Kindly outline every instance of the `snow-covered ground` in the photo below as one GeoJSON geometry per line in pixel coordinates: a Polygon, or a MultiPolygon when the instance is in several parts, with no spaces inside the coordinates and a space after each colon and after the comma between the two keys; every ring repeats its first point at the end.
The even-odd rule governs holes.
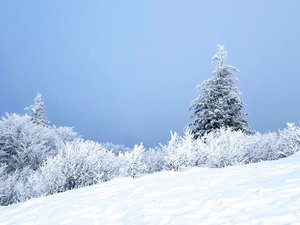
{"type": "Polygon", "coordinates": [[[0,208],[0,224],[49,224],[53,225],[66,224],[77,224],[82,225],[103,224],[107,225],[120,224],[140,225],[147,224],[157,225],[162,224],[177,224],[181,225],[200,224],[300,224],[300,154],[298,153],[293,156],[277,161],[262,162],[256,164],[228,167],[220,169],[200,168],[190,168],[180,172],[166,171],[134,179],[130,178],[119,178],[109,182],[46,197],[31,200],[27,202],[0,208]]]}

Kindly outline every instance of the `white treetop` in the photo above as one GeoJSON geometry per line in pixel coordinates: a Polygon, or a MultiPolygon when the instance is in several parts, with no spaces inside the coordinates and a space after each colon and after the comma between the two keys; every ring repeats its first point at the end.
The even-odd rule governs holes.
{"type": "Polygon", "coordinates": [[[30,106],[25,108],[25,110],[35,123],[47,126],[49,123],[45,109],[45,104],[40,93],[37,93],[36,97],[34,99],[34,104],[30,106]]]}
{"type": "Polygon", "coordinates": [[[218,67],[220,67],[224,66],[224,65],[227,61],[228,56],[224,46],[222,45],[218,45],[218,49],[219,49],[217,53],[213,56],[212,60],[217,62],[218,63],[218,67]]]}

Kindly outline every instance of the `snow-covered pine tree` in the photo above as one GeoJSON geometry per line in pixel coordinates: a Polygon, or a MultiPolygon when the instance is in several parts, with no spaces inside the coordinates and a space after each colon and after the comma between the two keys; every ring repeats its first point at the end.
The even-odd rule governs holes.
{"type": "Polygon", "coordinates": [[[34,99],[34,104],[30,106],[25,108],[25,110],[27,113],[27,115],[31,117],[33,122],[41,125],[48,126],[50,122],[49,123],[48,118],[45,109],[45,104],[40,93],[37,93],[36,97],[34,99]]]}
{"type": "Polygon", "coordinates": [[[235,83],[238,79],[235,74],[239,71],[234,67],[227,64],[227,53],[223,45],[218,45],[218,52],[212,57],[213,61],[217,63],[216,68],[212,73],[212,77],[205,81],[197,87],[197,98],[192,103],[190,109],[192,112],[191,121],[188,125],[195,139],[199,138],[205,134],[217,129],[224,128],[229,128],[233,130],[237,130],[248,131],[248,125],[245,119],[246,114],[242,111],[244,104],[241,99],[239,89],[235,87],[235,83]]]}

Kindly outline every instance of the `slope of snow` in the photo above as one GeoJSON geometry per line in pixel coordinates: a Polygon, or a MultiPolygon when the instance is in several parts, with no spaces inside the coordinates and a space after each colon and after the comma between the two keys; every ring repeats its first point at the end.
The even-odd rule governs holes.
{"type": "Polygon", "coordinates": [[[200,168],[190,168],[180,172],[166,171],[134,179],[130,178],[119,178],[109,182],[46,197],[31,200],[27,202],[0,208],[0,224],[44,224],[58,225],[70,224],[74,225],[97,224],[111,225],[116,224],[134,224],[138,225],[149,224],[157,225],[162,224],[176,224],[180,225],[197,224],[300,224],[300,154],[298,153],[293,156],[278,161],[266,162],[248,165],[229,167],[220,169],[200,168]]]}

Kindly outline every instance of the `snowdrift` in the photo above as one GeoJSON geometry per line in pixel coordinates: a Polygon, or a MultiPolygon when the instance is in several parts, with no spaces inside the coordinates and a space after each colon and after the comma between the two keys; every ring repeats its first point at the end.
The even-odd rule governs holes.
{"type": "Polygon", "coordinates": [[[23,203],[0,207],[0,224],[58,224],[103,224],[107,225],[120,224],[135,224],[139,225],[148,224],[173,224],[264,224],[300,224],[300,152],[294,155],[277,161],[269,161],[252,164],[220,168],[188,168],[181,171],[163,171],[134,179],[129,177],[116,179],[109,182],[99,184],[50,196],[33,199],[23,203]]]}

